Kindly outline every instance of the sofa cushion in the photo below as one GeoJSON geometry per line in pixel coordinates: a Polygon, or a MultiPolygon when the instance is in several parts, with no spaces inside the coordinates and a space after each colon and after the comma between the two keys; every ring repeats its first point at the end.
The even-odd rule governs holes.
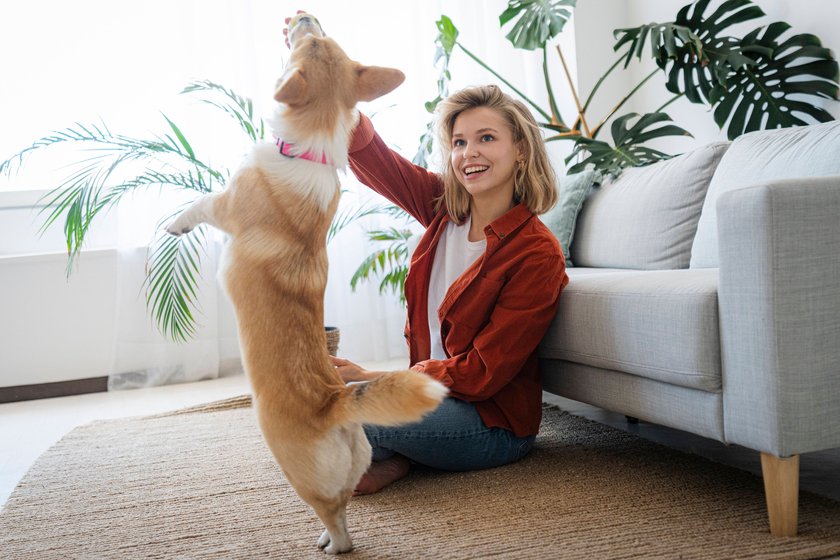
{"type": "Polygon", "coordinates": [[[640,269],[667,269],[688,268],[691,248],[704,198],[715,168],[729,144],[715,142],[677,157],[645,167],[627,169],[615,180],[607,180],[589,195],[578,218],[571,256],[576,266],[587,267],[640,269]]]}
{"type": "Polygon", "coordinates": [[[594,170],[587,170],[582,172],[558,178],[558,189],[559,199],[553,208],[539,217],[552,232],[557,237],[563,252],[567,267],[573,266],[570,257],[569,248],[573,240],[577,218],[584,201],[594,184],[601,179],[600,173],[594,170]]]}
{"type": "Polygon", "coordinates": [[[540,347],[540,357],[564,360],[585,365],[619,371],[680,386],[708,391],[719,391],[721,387],[721,366],[717,297],[718,269],[690,269],[659,271],[635,271],[612,269],[574,268],[567,270],[571,280],[561,296],[557,314],[540,347]]]}
{"type": "Polygon", "coordinates": [[[748,133],[735,139],[714,173],[702,210],[691,252],[690,267],[718,267],[717,227],[716,204],[721,193],[771,180],[834,175],[840,175],[840,120],[814,125],[748,133]]]}

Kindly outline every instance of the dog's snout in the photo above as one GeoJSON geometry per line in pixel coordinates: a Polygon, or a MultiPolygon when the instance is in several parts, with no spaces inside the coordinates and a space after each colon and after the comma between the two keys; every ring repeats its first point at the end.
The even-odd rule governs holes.
{"type": "Polygon", "coordinates": [[[290,45],[293,49],[297,41],[302,38],[309,35],[317,37],[324,37],[325,35],[317,18],[309,14],[304,13],[300,13],[292,19],[289,28],[289,37],[290,45]]]}

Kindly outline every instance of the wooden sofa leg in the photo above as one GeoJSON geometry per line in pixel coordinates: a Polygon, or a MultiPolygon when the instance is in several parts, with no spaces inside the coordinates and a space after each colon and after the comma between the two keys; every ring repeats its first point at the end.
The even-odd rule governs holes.
{"type": "Polygon", "coordinates": [[[799,466],[799,454],[786,458],[780,458],[768,453],[761,453],[761,462],[771,535],[778,537],[792,537],[797,535],[798,521],[799,466]]]}

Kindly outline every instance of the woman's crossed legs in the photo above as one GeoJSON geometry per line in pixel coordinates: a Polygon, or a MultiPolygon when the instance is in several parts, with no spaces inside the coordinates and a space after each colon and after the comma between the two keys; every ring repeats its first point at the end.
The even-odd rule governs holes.
{"type": "Polygon", "coordinates": [[[473,404],[449,397],[438,408],[418,422],[397,427],[364,426],[365,432],[373,449],[372,456],[373,462],[357,486],[356,495],[373,493],[408,474],[411,461],[441,470],[454,471],[475,470],[496,467],[519,460],[529,452],[534,441],[534,436],[518,437],[512,432],[501,428],[489,428],[485,426],[473,404]]]}

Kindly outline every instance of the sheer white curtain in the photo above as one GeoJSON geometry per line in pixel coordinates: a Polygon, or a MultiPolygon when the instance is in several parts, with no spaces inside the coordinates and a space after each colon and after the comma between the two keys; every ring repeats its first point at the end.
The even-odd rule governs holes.
{"type": "MultiPolygon", "coordinates": [[[[362,106],[386,141],[410,159],[428,118],[422,104],[435,96],[438,70],[433,67],[435,22],[442,13],[451,16],[461,30],[461,39],[513,82],[539,96],[542,81],[538,55],[513,50],[500,33],[497,20],[507,0],[461,0],[457,3],[425,0],[362,0],[354,2],[303,0],[294,3],[259,0],[152,0],[131,4],[106,0],[57,1],[30,0],[3,5],[4,35],[0,42],[5,74],[12,82],[0,92],[0,114],[5,130],[0,142],[0,154],[12,154],[28,141],[76,122],[106,121],[113,131],[146,137],[166,130],[161,111],[177,123],[211,161],[234,168],[247,148],[232,129],[220,128],[195,101],[176,94],[191,80],[210,79],[254,100],[257,114],[268,116],[272,108],[271,92],[288,54],[282,42],[283,19],[299,8],[317,15],[326,31],[354,58],[364,63],[398,67],[408,76],[404,85],[380,101],[362,106]]],[[[199,297],[200,327],[192,341],[180,345],[168,341],[152,326],[143,297],[146,252],[157,221],[185,200],[181,197],[153,191],[130,197],[113,214],[118,234],[113,241],[118,253],[116,324],[113,349],[99,349],[113,353],[112,387],[126,387],[214,377],[235,367],[238,351],[231,307],[214,278],[223,237],[209,232],[199,297]]],[[[342,328],[341,355],[356,361],[376,361],[406,357],[402,329],[405,312],[395,296],[379,295],[376,283],[362,285],[354,294],[348,284],[355,268],[372,249],[360,227],[348,228],[331,242],[325,323],[342,328]]],[[[452,88],[497,81],[459,52],[454,59],[452,88]]],[[[0,184],[0,188],[50,188],[63,171],[30,171],[0,184]]],[[[348,173],[341,180],[349,203],[361,202],[373,196],[348,173]]]]}

